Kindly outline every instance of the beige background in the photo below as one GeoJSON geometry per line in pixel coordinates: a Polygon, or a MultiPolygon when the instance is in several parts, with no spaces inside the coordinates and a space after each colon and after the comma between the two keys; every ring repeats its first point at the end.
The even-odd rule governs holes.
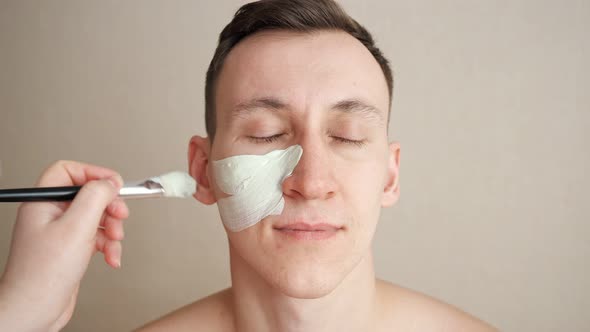
{"type": "MultiPolygon", "coordinates": [[[[508,331],[590,331],[590,276],[589,169],[590,115],[590,1],[438,1],[347,1],[342,1],[347,11],[370,29],[393,64],[396,80],[391,137],[402,142],[402,198],[396,207],[384,210],[374,244],[378,274],[383,278],[432,295],[456,305],[508,331]]],[[[204,133],[203,108],[204,75],[220,31],[241,1],[34,1],[0,0],[0,187],[30,186],[45,166],[57,159],[82,160],[115,168],[131,181],[177,169],[186,170],[186,149],[190,135],[204,133]]],[[[131,217],[127,220],[122,270],[112,271],[96,256],[86,275],[75,315],[66,331],[124,331],[229,285],[226,240],[215,207],[205,207],[192,200],[130,201],[131,217]]],[[[4,265],[17,205],[0,204],[0,263],[4,265]]]]}

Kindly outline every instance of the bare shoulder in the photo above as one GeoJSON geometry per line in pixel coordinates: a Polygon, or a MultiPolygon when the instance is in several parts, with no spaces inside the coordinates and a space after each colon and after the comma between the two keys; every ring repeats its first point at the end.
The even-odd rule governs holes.
{"type": "Polygon", "coordinates": [[[379,297],[381,322],[383,323],[384,330],[390,330],[397,329],[405,331],[454,331],[485,332],[498,331],[497,329],[481,320],[449,304],[442,302],[431,297],[381,280],[377,280],[377,292],[379,297]]]}
{"type": "Polygon", "coordinates": [[[180,308],[170,313],[135,330],[137,332],[177,331],[217,331],[226,332],[234,331],[233,320],[233,314],[231,308],[232,292],[229,288],[180,308]]]}

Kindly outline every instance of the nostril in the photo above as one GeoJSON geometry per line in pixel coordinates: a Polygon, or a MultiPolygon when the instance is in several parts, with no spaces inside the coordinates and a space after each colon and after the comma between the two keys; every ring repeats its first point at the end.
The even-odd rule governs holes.
{"type": "Polygon", "coordinates": [[[327,199],[332,198],[335,194],[334,187],[329,180],[319,178],[316,176],[312,176],[300,173],[285,180],[283,184],[283,191],[284,195],[294,198],[299,198],[308,200],[327,199]]]}
{"type": "Polygon", "coordinates": [[[325,164],[326,160],[326,155],[318,150],[317,146],[304,147],[304,152],[290,175],[284,179],[282,186],[283,194],[289,197],[308,200],[325,199],[333,197],[336,191],[336,185],[329,167],[325,164]]]}

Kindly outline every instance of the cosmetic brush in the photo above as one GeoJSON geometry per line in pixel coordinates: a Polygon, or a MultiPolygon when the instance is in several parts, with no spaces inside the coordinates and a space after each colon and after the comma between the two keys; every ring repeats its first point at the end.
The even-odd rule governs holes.
{"type": "MultiPolygon", "coordinates": [[[[196,189],[196,182],[191,176],[184,172],[175,171],[135,183],[126,183],[120,190],[118,196],[125,199],[160,197],[178,197],[182,198],[192,196],[196,189]]],[[[64,187],[40,187],[30,188],[0,189],[0,202],[21,202],[44,201],[72,201],[82,186],[66,186],[64,187]]]]}

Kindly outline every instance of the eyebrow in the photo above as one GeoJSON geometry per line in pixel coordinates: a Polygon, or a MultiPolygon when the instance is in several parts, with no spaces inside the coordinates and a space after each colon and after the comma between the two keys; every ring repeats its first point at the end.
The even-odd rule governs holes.
{"type": "Polygon", "coordinates": [[[331,108],[332,110],[350,114],[357,114],[361,115],[366,118],[376,120],[381,123],[383,122],[383,114],[378,108],[359,99],[348,99],[337,102],[331,108]]]}
{"type": "Polygon", "coordinates": [[[261,98],[256,98],[240,103],[234,107],[232,114],[235,116],[243,116],[258,110],[264,109],[269,110],[275,111],[287,109],[287,104],[276,98],[270,97],[263,97],[261,98]]]}
{"type": "MultiPolygon", "coordinates": [[[[372,119],[382,123],[383,121],[383,113],[376,107],[359,99],[352,98],[339,101],[332,105],[329,110],[349,114],[358,114],[368,119],[372,119]]],[[[264,110],[277,111],[290,109],[289,108],[288,104],[274,97],[264,97],[260,98],[256,98],[240,103],[234,107],[232,114],[240,117],[259,110],[264,110]]]]}

